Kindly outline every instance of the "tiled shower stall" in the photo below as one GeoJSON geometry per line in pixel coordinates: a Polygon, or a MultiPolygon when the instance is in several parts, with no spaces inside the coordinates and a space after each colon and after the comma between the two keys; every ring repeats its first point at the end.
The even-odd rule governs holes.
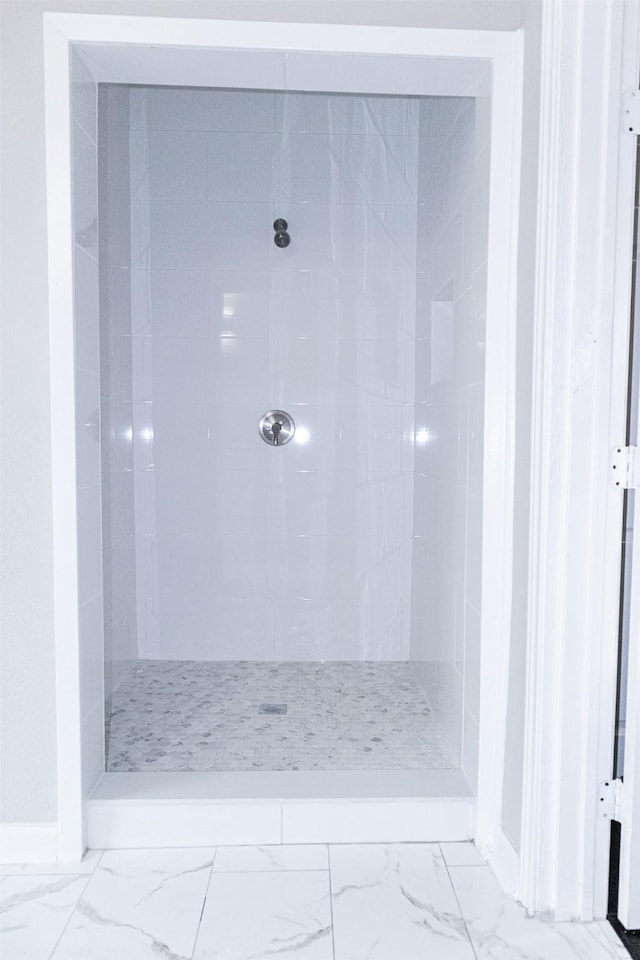
{"type": "MultiPolygon", "coordinates": [[[[75,115],[74,177],[91,193],[97,158],[99,218],[76,202],[76,271],[100,272],[100,368],[78,356],[79,445],[102,462],[103,595],[86,607],[95,620],[103,615],[107,770],[431,769],[461,767],[473,791],[477,773],[480,625],[484,351],[489,138],[488,98],[394,97],[104,85],[100,89],[96,132],[75,115]],[[259,419],[270,409],[285,409],[294,419],[297,433],[287,446],[269,447],[258,434],[259,419]],[[285,218],[292,243],[282,250],[274,244],[273,222],[285,218]],[[101,416],[93,415],[99,382],[101,416]]],[[[100,484],[81,485],[78,502],[99,496],[100,484]]],[[[92,705],[87,714],[100,732],[102,719],[92,705]]]]}

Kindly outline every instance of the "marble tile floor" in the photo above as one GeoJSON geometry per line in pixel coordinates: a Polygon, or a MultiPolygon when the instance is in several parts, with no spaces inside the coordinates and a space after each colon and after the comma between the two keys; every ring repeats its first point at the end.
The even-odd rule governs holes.
{"type": "Polygon", "coordinates": [[[138,661],[131,675],[120,685],[107,705],[106,743],[107,771],[369,770],[454,768],[460,765],[409,662],[300,662],[160,661],[138,661]],[[262,704],[287,707],[285,714],[259,713],[262,704]]]}
{"type": "Polygon", "coordinates": [[[64,867],[5,867],[0,878],[0,955],[3,960],[243,960],[296,957],[312,960],[548,960],[621,960],[629,956],[605,923],[579,924],[546,923],[526,917],[521,907],[506,897],[471,843],[417,844],[193,848],[186,849],[94,851],[81,864],[64,867]]]}

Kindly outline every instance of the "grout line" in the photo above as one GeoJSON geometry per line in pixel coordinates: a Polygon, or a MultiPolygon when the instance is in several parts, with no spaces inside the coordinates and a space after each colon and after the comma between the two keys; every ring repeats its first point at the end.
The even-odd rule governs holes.
{"type": "Polygon", "coordinates": [[[454,895],[467,936],[473,955],[477,960],[481,960],[476,951],[473,941],[469,932],[469,928],[459,900],[457,891],[446,860],[442,851],[440,844],[438,844],[442,858],[454,895]]]}
{"type": "Polygon", "coordinates": [[[97,122],[98,116],[96,107],[96,133],[93,135],[89,132],[77,118],[76,112],[72,110],[72,124],[78,127],[95,148],[98,149],[97,136],[97,122]]]}
{"type": "Polygon", "coordinates": [[[328,866],[329,896],[330,910],[332,947],[333,955],[333,960],[336,960],[335,931],[333,905],[332,881],[331,864],[331,845],[326,843],[328,866]]]}
{"type": "MultiPolygon", "coordinates": [[[[25,878],[48,877],[58,877],[62,878],[67,877],[75,877],[79,878],[84,877],[91,878],[99,864],[105,851],[96,849],[89,852],[100,853],[96,863],[89,874],[84,871],[52,872],[46,869],[47,864],[23,864],[19,863],[7,864],[0,867],[0,879],[9,877],[14,878],[21,877],[25,878]],[[36,871],[31,869],[26,873],[22,871],[14,872],[7,869],[7,867],[43,867],[36,871]]],[[[54,862],[51,867],[58,866],[54,862]]]]}
{"type": "Polygon", "coordinates": [[[86,881],[66,922],[49,956],[50,960],[53,958],[61,941],[65,934],[76,912],[78,906],[84,895],[89,884],[95,873],[96,866],[93,872],[87,876],[86,881]]]}
{"type": "Polygon", "coordinates": [[[91,253],[89,249],[81,246],[76,242],[74,237],[73,247],[74,249],[74,256],[76,249],[81,251],[94,263],[99,266],[99,256],[91,253]]]}
{"type": "Polygon", "coordinates": [[[201,910],[193,941],[193,947],[190,956],[194,957],[200,930],[202,920],[213,876],[214,868],[218,852],[218,847],[215,847],[208,880],[206,887],[201,910]]]}
{"type": "Polygon", "coordinates": [[[219,870],[215,871],[216,875],[222,876],[239,875],[268,874],[310,873],[328,873],[328,867],[319,868],[299,867],[297,868],[273,869],[253,869],[219,870]]]}
{"type": "Polygon", "coordinates": [[[210,160],[210,135],[207,131],[205,134],[205,180],[204,184],[205,190],[205,197],[207,201],[209,200],[210,182],[210,169],[211,165],[210,160]]]}
{"type": "MultiPolygon", "coordinates": [[[[132,204],[146,205],[157,204],[202,204],[215,205],[254,206],[269,208],[275,205],[288,205],[295,208],[300,207],[345,207],[370,208],[372,213],[378,208],[390,209],[407,208],[414,212],[416,205],[415,201],[393,202],[363,199],[359,201],[330,200],[305,200],[282,198],[277,198],[269,200],[221,199],[216,197],[210,198],[175,196],[173,197],[159,197],[150,199],[132,198],[132,204]]],[[[199,268],[190,268],[183,269],[209,269],[205,267],[199,268]]],[[[250,270],[252,265],[248,265],[245,269],[250,270]]],[[[220,268],[224,269],[242,269],[240,268],[220,268]]],[[[425,203],[418,206],[426,206],[425,203]]]]}
{"type": "Polygon", "coordinates": [[[285,50],[282,55],[282,64],[283,76],[282,78],[284,89],[280,91],[276,91],[273,97],[274,115],[274,131],[277,127],[278,109],[278,103],[283,104],[285,98],[289,92],[288,86],[289,84],[288,69],[289,65],[288,60],[288,54],[285,50]]]}
{"type": "MultiPolygon", "coordinates": [[[[411,846],[419,845],[432,847],[439,845],[437,841],[430,840],[372,841],[360,841],[347,840],[343,841],[318,841],[305,843],[299,842],[281,844],[275,843],[265,843],[257,844],[253,843],[219,844],[215,845],[215,850],[233,848],[250,849],[268,847],[293,846],[315,847],[366,846],[411,846]]],[[[204,847],[200,844],[181,844],[177,846],[156,846],[150,847],[146,845],[141,847],[127,846],[122,846],[105,849],[103,853],[134,851],[185,850],[197,850],[213,848],[213,844],[204,847]]],[[[487,867],[487,863],[465,865],[471,867],[487,867]]],[[[444,842],[458,843],[471,842],[466,840],[444,842]]],[[[272,871],[254,871],[258,872],[274,872],[272,871]]],[[[317,868],[325,871],[328,868],[317,868]]],[[[241,872],[255,872],[253,871],[237,871],[241,872]]],[[[79,874],[71,874],[75,876],[82,876],[79,874]]],[[[19,876],[17,873],[10,876],[19,876]]],[[[279,872],[290,872],[288,871],[275,871],[279,872]]]]}

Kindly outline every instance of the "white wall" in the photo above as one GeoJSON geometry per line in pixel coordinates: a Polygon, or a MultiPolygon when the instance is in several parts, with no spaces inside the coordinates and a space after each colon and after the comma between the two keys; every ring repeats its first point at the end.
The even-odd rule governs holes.
{"type": "Polygon", "coordinates": [[[131,118],[133,375],[139,655],[151,658],[185,659],[334,660],[407,658],[410,621],[417,146],[418,100],[351,96],[140,88],[132,90],[131,118]],[[258,435],[259,417],[272,408],[288,410],[298,427],[293,442],[279,449],[266,446],[258,435]],[[292,240],[287,250],[274,246],[273,221],[285,217],[292,240]]]}
{"type": "Polygon", "coordinates": [[[462,754],[463,768],[473,788],[477,781],[479,686],[484,378],[490,105],[485,97],[476,100],[465,98],[433,98],[423,104],[420,120],[417,311],[416,316],[416,402],[413,579],[411,658],[428,665],[419,670],[427,682],[434,705],[462,754]]]}
{"type": "MultiPolygon", "coordinates": [[[[234,0],[203,2],[135,2],[120,0],[36,0],[30,3],[9,0],[0,5],[1,29],[5,42],[1,64],[3,149],[2,154],[3,207],[2,230],[2,431],[4,468],[2,475],[2,542],[3,547],[2,660],[0,699],[2,706],[0,812],[3,821],[50,821],[56,818],[55,706],[52,590],[48,346],[44,101],[42,15],[45,10],[97,13],[360,23],[458,28],[517,29],[523,22],[523,13],[537,10],[536,3],[441,0],[419,4],[394,0],[366,3],[287,0],[257,0],[240,5],[234,0]]],[[[534,63],[539,43],[539,25],[534,17],[527,20],[526,51],[529,65],[525,89],[526,102],[520,272],[521,285],[530,287],[533,274],[532,246],[535,235],[535,174],[537,159],[537,94],[539,75],[534,63]]],[[[518,315],[519,330],[526,334],[530,310],[523,298],[518,315]]],[[[514,636],[514,652],[524,649],[524,636],[514,636]]],[[[527,373],[526,349],[519,372],[527,373]]]]}

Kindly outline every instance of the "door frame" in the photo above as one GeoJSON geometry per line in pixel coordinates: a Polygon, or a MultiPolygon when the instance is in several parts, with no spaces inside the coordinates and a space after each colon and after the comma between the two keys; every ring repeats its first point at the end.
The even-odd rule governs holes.
{"type": "Polygon", "coordinates": [[[611,484],[611,449],[624,444],[629,331],[636,137],[622,130],[622,94],[638,87],[640,65],[640,7],[632,0],[581,0],[571,4],[547,2],[543,6],[538,218],[537,281],[534,323],[529,605],[520,898],[530,912],[561,920],[606,918],[610,836],[609,822],[598,815],[598,784],[612,777],[617,672],[622,494],[611,484]]]}
{"type": "MultiPolygon", "coordinates": [[[[640,492],[637,486],[634,491],[634,523],[628,570],[629,582],[625,582],[627,573],[623,568],[623,590],[628,590],[628,664],[624,716],[616,718],[625,722],[625,731],[623,755],[624,759],[620,797],[620,843],[619,847],[617,887],[618,896],[617,915],[618,920],[626,930],[640,930],[640,872],[637,867],[640,860],[640,644],[637,640],[640,636],[640,539],[638,528],[638,521],[640,514],[640,492]]],[[[636,273],[635,288],[636,328],[634,350],[640,351],[637,302],[638,298],[638,277],[636,273]]],[[[635,435],[629,438],[630,446],[640,447],[640,429],[636,429],[635,435]]],[[[637,380],[633,385],[638,390],[637,380]]]]}
{"type": "Polygon", "coordinates": [[[70,56],[73,49],[89,51],[84,60],[97,81],[176,83],[182,74],[191,85],[234,86],[209,79],[212,59],[201,57],[202,52],[256,50],[278,52],[366,54],[389,57],[405,64],[407,57],[456,61],[477,74],[489,64],[493,73],[486,373],[484,490],[480,732],[476,840],[490,858],[501,831],[500,822],[510,643],[514,453],[515,341],[518,244],[523,41],[522,31],[506,32],[171,19],[45,13],[47,174],[54,548],[54,575],[59,821],[59,858],[75,859],[84,849],[84,805],[81,738],[78,600],[78,525],[76,498],[72,195],[71,163],[70,56]],[[178,48],[185,59],[191,50],[193,63],[180,74],[174,56],[170,78],[158,66],[159,51],[178,48]],[[136,73],[136,62],[146,65],[136,73]]]}
{"type": "MultiPolygon", "coordinates": [[[[620,670],[624,643],[628,645],[625,691],[620,675],[616,722],[617,726],[616,765],[613,775],[620,778],[619,801],[620,830],[617,856],[611,856],[611,870],[617,862],[618,875],[611,878],[611,887],[617,891],[617,921],[627,930],[640,930],[640,873],[637,866],[640,861],[640,642],[640,539],[638,528],[640,516],[640,496],[636,475],[632,480],[636,488],[626,492],[627,509],[623,516],[622,535],[624,545],[621,558],[620,647],[620,670]],[[631,544],[627,542],[629,499],[633,495],[633,531],[631,544]],[[621,749],[619,730],[620,722],[625,726],[624,742],[621,749]],[[619,759],[621,755],[623,760],[621,775],[619,759]],[[627,620],[625,638],[625,616],[627,620]]],[[[637,258],[630,293],[629,313],[630,322],[628,377],[628,417],[627,444],[637,449],[640,445],[640,423],[631,416],[633,406],[640,402],[640,277],[637,258]]],[[[635,224],[635,239],[638,244],[638,177],[640,170],[636,169],[635,224]]],[[[638,167],[638,132],[636,128],[633,138],[636,143],[636,167],[638,167]]]]}

